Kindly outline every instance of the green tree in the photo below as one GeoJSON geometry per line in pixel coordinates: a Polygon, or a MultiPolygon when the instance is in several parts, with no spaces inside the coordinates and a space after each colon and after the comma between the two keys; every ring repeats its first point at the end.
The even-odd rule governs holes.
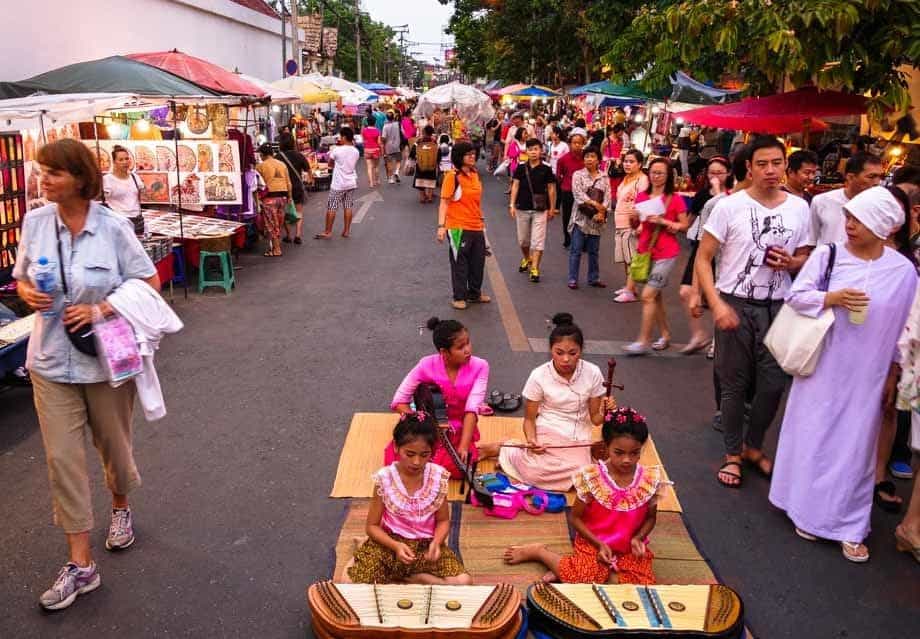
{"type": "Polygon", "coordinates": [[[701,79],[717,79],[726,71],[746,81],[755,95],[781,91],[786,80],[797,86],[812,82],[823,88],[840,88],[874,95],[873,112],[878,115],[884,103],[903,109],[909,101],[905,77],[898,69],[903,65],[920,65],[920,3],[916,0],[698,0],[657,4],[640,8],[629,28],[618,35],[602,56],[617,81],[641,76],[644,89],[658,89],[667,85],[671,74],[680,68],[701,79]]]}

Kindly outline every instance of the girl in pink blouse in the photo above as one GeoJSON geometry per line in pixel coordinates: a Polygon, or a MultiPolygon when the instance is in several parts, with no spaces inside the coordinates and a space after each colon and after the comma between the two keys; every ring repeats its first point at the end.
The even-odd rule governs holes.
{"type": "Polygon", "coordinates": [[[398,460],[374,473],[375,492],[369,508],[366,526],[367,539],[356,552],[352,563],[347,570],[347,580],[356,583],[381,583],[404,582],[422,584],[471,584],[471,579],[459,559],[446,544],[450,523],[449,507],[446,499],[448,488],[448,472],[443,468],[431,462],[437,426],[432,416],[419,412],[402,414],[392,436],[398,460]]]}
{"type": "Polygon", "coordinates": [[[658,492],[669,483],[662,479],[660,466],[646,467],[638,463],[642,447],[649,437],[644,417],[631,408],[624,407],[607,414],[601,434],[608,450],[609,459],[582,468],[572,477],[578,498],[572,507],[572,525],[576,532],[571,555],[561,556],[538,543],[509,547],[504,554],[506,563],[515,564],[527,561],[538,561],[550,568],[543,580],[570,583],[606,583],[614,571],[620,583],[654,584],[655,580],[652,570],[653,555],[648,546],[648,536],[656,524],[658,492]]]}
{"type": "MultiPolygon", "coordinates": [[[[486,360],[473,356],[469,333],[465,326],[456,320],[442,320],[435,317],[428,320],[427,326],[433,333],[433,343],[439,352],[422,358],[403,380],[396,392],[391,403],[391,408],[403,415],[412,411],[410,404],[419,384],[436,384],[442,392],[446,406],[450,431],[448,436],[461,459],[466,459],[469,452],[473,461],[478,460],[479,454],[475,444],[479,440],[478,421],[478,408],[484,401],[488,384],[489,366],[486,360]]],[[[446,468],[452,477],[458,479],[462,476],[444,447],[435,444],[432,461],[446,468]]],[[[384,463],[389,464],[397,459],[396,447],[392,442],[385,450],[384,463]]]]}

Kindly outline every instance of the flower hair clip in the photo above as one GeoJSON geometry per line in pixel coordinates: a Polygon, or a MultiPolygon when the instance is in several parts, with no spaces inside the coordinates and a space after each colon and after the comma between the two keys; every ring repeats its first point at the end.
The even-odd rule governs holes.
{"type": "Polygon", "coordinates": [[[615,419],[617,423],[621,424],[625,423],[629,418],[635,423],[646,423],[646,418],[631,407],[619,407],[613,411],[608,411],[605,415],[605,422],[610,422],[615,419]]]}
{"type": "Polygon", "coordinates": [[[410,412],[402,413],[400,417],[400,422],[405,422],[409,417],[413,417],[420,421],[425,421],[427,418],[427,413],[424,411],[416,411],[414,412],[410,412]]]}

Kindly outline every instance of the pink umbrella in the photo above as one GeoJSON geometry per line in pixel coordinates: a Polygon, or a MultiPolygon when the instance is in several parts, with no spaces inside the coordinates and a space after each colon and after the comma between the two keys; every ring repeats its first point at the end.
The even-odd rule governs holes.
{"type": "Polygon", "coordinates": [[[171,51],[129,54],[125,57],[162,69],[180,77],[222,94],[245,95],[263,97],[267,94],[264,89],[217,65],[207,61],[175,50],[171,51]]]}

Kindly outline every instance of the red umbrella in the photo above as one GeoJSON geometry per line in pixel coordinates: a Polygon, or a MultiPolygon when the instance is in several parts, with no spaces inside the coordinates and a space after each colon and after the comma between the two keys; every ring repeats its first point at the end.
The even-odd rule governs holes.
{"type": "Polygon", "coordinates": [[[221,94],[248,95],[262,97],[266,94],[263,89],[240,78],[240,76],[210,62],[175,50],[171,51],[129,54],[125,57],[159,68],[221,94]]]}
{"type": "Polygon", "coordinates": [[[813,87],[805,87],[792,92],[759,98],[747,98],[739,102],[708,106],[681,112],[676,115],[687,121],[706,126],[765,133],[783,133],[801,130],[807,126],[813,131],[822,130],[828,126],[816,118],[861,114],[867,111],[867,97],[834,91],[819,91],[813,87]]]}

